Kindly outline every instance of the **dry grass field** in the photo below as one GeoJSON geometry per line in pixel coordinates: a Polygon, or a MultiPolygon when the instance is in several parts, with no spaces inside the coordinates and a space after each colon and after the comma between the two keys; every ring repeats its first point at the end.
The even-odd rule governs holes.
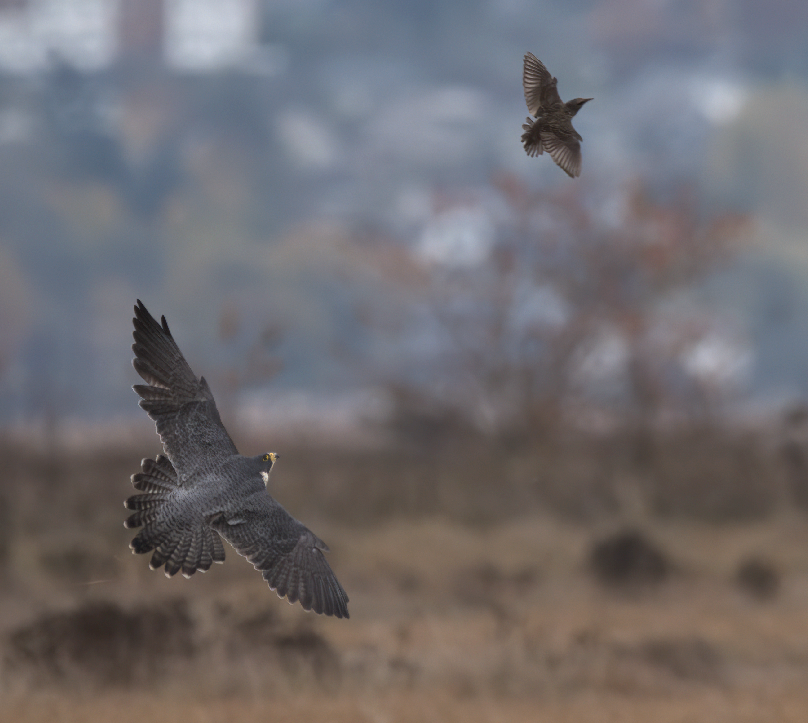
{"type": "MultiPolygon", "coordinates": [[[[734,515],[662,515],[618,486],[600,497],[615,500],[599,514],[572,511],[515,482],[529,461],[514,459],[494,478],[495,462],[467,456],[453,483],[449,464],[409,457],[354,461],[341,457],[338,473],[331,454],[287,452],[275,479],[277,496],[332,546],[330,560],[350,596],[350,621],[319,618],[277,599],[247,562],[228,549],[227,563],[186,581],[148,571],[147,558],[130,555],[121,501],[129,492],[128,475],[137,468],[138,454],[36,460],[17,454],[4,489],[6,515],[0,593],[0,720],[20,723],[63,721],[197,721],[240,720],[396,723],[429,721],[682,722],[805,721],[808,717],[808,521],[780,499],[784,484],[776,468],[769,469],[773,499],[734,515]],[[622,552],[623,575],[592,574],[593,544],[629,527],[665,557],[661,573],[650,575],[641,555],[622,552]],[[457,510],[464,477],[469,489],[491,486],[482,507],[457,510]],[[365,520],[338,499],[351,485],[365,520]],[[739,578],[738,567],[752,559],[751,572],[739,578]],[[469,476],[476,463],[487,481],[469,476]],[[497,494],[521,502],[497,503],[497,494]]],[[[571,486],[588,477],[580,462],[563,466],[571,486]]],[[[709,469],[720,471],[718,450],[709,469]]]]}

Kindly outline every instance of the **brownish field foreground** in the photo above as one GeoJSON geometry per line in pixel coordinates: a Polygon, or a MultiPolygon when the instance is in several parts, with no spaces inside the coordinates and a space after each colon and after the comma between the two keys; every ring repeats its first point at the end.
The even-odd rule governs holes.
{"type": "MultiPolygon", "coordinates": [[[[635,509],[576,521],[539,504],[525,503],[523,511],[459,517],[438,509],[406,514],[380,513],[363,524],[313,504],[294,507],[295,497],[282,482],[277,494],[331,546],[330,560],[350,596],[350,621],[317,617],[276,598],[252,567],[228,548],[228,562],[188,581],[148,571],[148,558],[132,556],[126,546],[132,533],[122,528],[128,459],[82,477],[80,463],[45,483],[24,464],[11,471],[22,492],[14,497],[0,596],[0,721],[19,723],[63,721],[319,721],[385,723],[430,721],[721,722],[808,721],[808,523],[802,515],[781,505],[754,518],[713,520],[661,517],[635,509]],[[615,569],[592,572],[593,543],[630,526],[662,555],[662,562],[624,549],[615,569]],[[738,578],[744,560],[751,572],[738,578]]],[[[305,488],[327,498],[329,476],[305,488]]]]}

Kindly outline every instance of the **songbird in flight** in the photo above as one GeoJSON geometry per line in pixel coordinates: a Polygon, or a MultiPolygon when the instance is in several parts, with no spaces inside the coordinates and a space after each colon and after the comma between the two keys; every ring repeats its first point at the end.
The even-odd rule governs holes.
{"type": "Polygon", "coordinates": [[[551,75],[542,62],[528,51],[524,56],[523,87],[528,110],[534,116],[535,120],[528,117],[522,127],[524,132],[521,137],[526,153],[531,157],[542,154],[546,151],[559,166],[571,177],[579,177],[581,170],[581,155],[580,144],[582,137],[575,130],[572,124],[572,119],[586,102],[593,98],[576,98],[565,103],[561,101],[557,88],[557,79],[551,75]]]}

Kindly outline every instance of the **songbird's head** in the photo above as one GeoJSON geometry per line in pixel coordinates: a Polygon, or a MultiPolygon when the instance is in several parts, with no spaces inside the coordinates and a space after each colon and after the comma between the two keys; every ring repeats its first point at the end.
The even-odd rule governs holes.
{"type": "Polygon", "coordinates": [[[567,108],[570,112],[572,116],[576,115],[583,105],[594,98],[574,98],[565,104],[567,108]]]}

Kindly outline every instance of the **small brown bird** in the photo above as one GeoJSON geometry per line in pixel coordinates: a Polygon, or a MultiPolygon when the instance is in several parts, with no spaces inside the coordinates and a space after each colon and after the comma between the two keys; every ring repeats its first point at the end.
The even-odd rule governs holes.
{"type": "Polygon", "coordinates": [[[553,77],[542,63],[532,53],[527,52],[524,57],[523,85],[526,102],[530,113],[535,117],[535,121],[528,117],[522,127],[525,132],[521,137],[526,153],[531,156],[541,155],[544,151],[548,152],[557,165],[571,177],[579,177],[581,170],[581,158],[580,143],[583,139],[573,128],[571,120],[585,103],[593,98],[576,98],[565,103],[561,101],[557,88],[557,78],[553,77]]]}

